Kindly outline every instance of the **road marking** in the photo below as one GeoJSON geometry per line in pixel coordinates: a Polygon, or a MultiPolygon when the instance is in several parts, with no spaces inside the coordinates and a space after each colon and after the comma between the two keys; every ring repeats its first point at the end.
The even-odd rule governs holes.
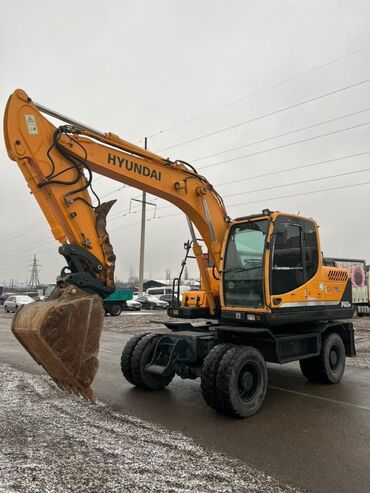
{"type": "Polygon", "coordinates": [[[360,405],[343,401],[328,398],[315,395],[302,392],[300,392],[288,389],[275,386],[269,386],[269,388],[294,394],[317,399],[333,403],[356,408],[368,411],[370,411],[370,407],[360,405]]]}
{"type": "Polygon", "coordinates": [[[115,352],[108,350],[104,349],[100,349],[101,352],[113,353],[112,354],[115,352]]]}

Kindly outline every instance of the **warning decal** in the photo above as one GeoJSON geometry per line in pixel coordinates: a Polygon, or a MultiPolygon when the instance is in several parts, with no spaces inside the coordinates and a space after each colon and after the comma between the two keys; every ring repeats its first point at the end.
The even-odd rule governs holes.
{"type": "Polygon", "coordinates": [[[27,115],[26,113],[25,117],[28,130],[28,133],[31,134],[38,134],[38,131],[35,117],[32,115],[27,115]]]}

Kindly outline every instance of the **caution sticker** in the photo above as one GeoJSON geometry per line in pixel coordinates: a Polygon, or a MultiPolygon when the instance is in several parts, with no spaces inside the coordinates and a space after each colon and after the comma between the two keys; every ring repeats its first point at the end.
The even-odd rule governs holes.
{"type": "Polygon", "coordinates": [[[28,130],[28,133],[31,134],[38,134],[38,130],[35,117],[32,115],[27,115],[26,113],[25,117],[28,130]]]}

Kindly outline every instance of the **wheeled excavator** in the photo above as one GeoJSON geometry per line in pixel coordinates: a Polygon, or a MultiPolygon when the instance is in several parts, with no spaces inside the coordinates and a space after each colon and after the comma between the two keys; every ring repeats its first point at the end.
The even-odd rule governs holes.
{"type": "Polygon", "coordinates": [[[164,322],[166,333],[139,333],[129,340],[122,353],[121,366],[124,377],[133,385],[146,390],[164,389],[176,375],[184,379],[201,378],[201,389],[206,403],[218,412],[238,417],[246,417],[258,412],[265,397],[267,386],[266,362],[283,363],[298,361],[303,374],[309,380],[331,384],[339,382],[344,372],[346,356],[355,356],[352,316],[351,282],[345,269],[323,264],[317,223],[310,218],[265,209],[259,213],[231,219],[220,196],[208,180],[191,165],[183,161],[167,159],[122,139],[112,133],[101,132],[35,102],[22,90],[17,89],[10,97],[5,110],[4,125],[5,142],[10,159],[17,162],[30,190],[43,212],[66,263],[57,280],[56,288],[47,300],[26,305],[17,311],[12,322],[12,330],[16,338],[53,379],[59,387],[94,400],[91,384],[98,368],[98,349],[104,314],[102,300],[115,290],[114,281],[115,256],[107,231],[107,215],[115,201],[101,203],[91,186],[94,174],[99,174],[164,199],[184,212],[189,226],[192,250],[201,275],[201,289],[185,292],[180,303],[175,298],[167,312],[174,320],[164,322]],[[61,124],[56,127],[46,116],[56,118],[61,124]]]}

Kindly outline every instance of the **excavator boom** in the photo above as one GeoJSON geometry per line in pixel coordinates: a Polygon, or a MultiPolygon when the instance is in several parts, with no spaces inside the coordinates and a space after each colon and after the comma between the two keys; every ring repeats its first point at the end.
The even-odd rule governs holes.
{"type": "Polygon", "coordinates": [[[220,272],[221,249],[229,221],[223,202],[210,183],[191,166],[181,161],[171,161],[128,142],[111,133],[103,133],[86,126],[32,101],[23,90],[16,90],[9,98],[4,117],[4,136],[9,157],[17,163],[49,224],[54,238],[61,243],[59,251],[65,258],[67,263],[58,280],[58,287],[46,302],[37,302],[24,307],[15,314],[12,326],[13,333],[38,363],[42,365],[59,386],[94,399],[90,386],[98,367],[97,356],[104,312],[101,300],[114,291],[114,275],[115,257],[106,228],[106,217],[115,200],[102,204],[91,187],[94,172],[145,191],[167,200],[182,210],[187,217],[193,240],[193,247],[200,271],[210,314],[215,313],[219,298],[218,288],[210,277],[201,247],[197,240],[193,226],[197,228],[207,248],[216,270],[220,272]],[[65,124],[56,128],[42,113],[61,119],[65,124]],[[91,193],[95,196],[96,205],[92,204],[91,193]]]}

